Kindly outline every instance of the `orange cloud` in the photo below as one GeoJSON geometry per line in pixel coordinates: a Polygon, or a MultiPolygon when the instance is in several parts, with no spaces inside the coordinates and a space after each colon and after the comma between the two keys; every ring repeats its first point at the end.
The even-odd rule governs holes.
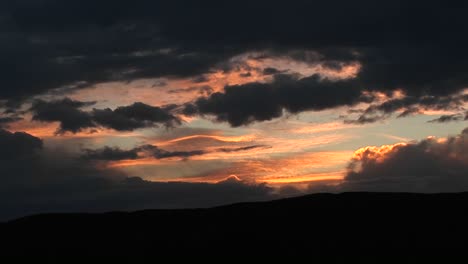
{"type": "Polygon", "coordinates": [[[30,121],[30,117],[26,116],[24,120],[22,120],[9,124],[9,130],[14,131],[20,131],[25,132],[36,137],[41,138],[51,137],[54,136],[59,126],[59,122],[48,123],[36,122],[30,121]]]}
{"type": "Polygon", "coordinates": [[[138,166],[147,165],[158,165],[166,163],[171,162],[171,160],[180,160],[175,158],[173,159],[167,159],[163,161],[149,157],[145,158],[133,160],[124,160],[108,162],[107,166],[111,168],[128,167],[138,166]]]}
{"type": "Polygon", "coordinates": [[[263,181],[269,184],[283,184],[302,183],[306,183],[322,181],[340,181],[344,179],[344,174],[345,176],[346,171],[342,170],[341,171],[337,171],[325,173],[314,173],[302,175],[298,175],[293,177],[281,177],[273,178],[265,180],[263,181]]]}
{"type": "Polygon", "coordinates": [[[389,145],[383,145],[379,147],[375,146],[369,146],[361,148],[355,151],[352,157],[352,159],[358,161],[366,159],[370,159],[374,160],[378,162],[383,162],[387,154],[394,151],[396,148],[403,147],[409,145],[406,143],[395,143],[397,144],[389,145]]]}
{"type": "Polygon", "coordinates": [[[199,135],[194,135],[177,138],[165,141],[161,141],[155,142],[159,145],[167,145],[177,143],[183,141],[187,141],[197,139],[207,138],[208,139],[213,139],[224,142],[246,142],[251,141],[255,139],[255,135],[229,136],[225,136],[209,135],[205,135],[201,134],[199,135]]]}

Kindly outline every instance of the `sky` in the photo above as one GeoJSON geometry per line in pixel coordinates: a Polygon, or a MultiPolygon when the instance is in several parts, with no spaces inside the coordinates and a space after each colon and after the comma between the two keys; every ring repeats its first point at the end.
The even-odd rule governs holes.
{"type": "Polygon", "coordinates": [[[320,192],[373,191],[396,192],[468,192],[468,69],[466,4],[450,5],[441,1],[426,1],[423,5],[406,1],[249,1],[188,3],[184,1],[115,1],[111,3],[91,1],[20,0],[0,2],[0,212],[0,221],[35,213],[60,212],[94,212],[156,208],[183,208],[208,207],[244,201],[259,201],[320,192]]]}

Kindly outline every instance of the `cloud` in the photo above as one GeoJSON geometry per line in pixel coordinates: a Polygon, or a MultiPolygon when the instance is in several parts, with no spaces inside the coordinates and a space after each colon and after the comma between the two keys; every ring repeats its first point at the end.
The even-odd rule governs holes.
{"type": "Polygon", "coordinates": [[[373,123],[386,119],[386,117],[384,116],[373,116],[369,117],[364,115],[362,115],[357,118],[359,119],[353,120],[345,119],[344,122],[346,124],[364,124],[373,123]]]}
{"type": "Polygon", "coordinates": [[[430,123],[445,123],[455,121],[459,121],[464,120],[463,114],[461,114],[457,113],[459,114],[443,115],[438,118],[428,121],[430,123]]]}
{"type": "Polygon", "coordinates": [[[201,150],[175,151],[171,151],[165,150],[153,145],[143,145],[129,150],[123,150],[117,147],[108,147],[108,146],[98,149],[93,150],[91,149],[85,149],[84,154],[80,157],[86,160],[116,161],[123,160],[132,160],[150,157],[157,159],[176,158],[187,159],[194,156],[199,156],[215,152],[222,152],[226,153],[246,151],[259,148],[270,147],[265,145],[256,145],[233,148],[219,148],[215,150],[201,150]]]}
{"type": "Polygon", "coordinates": [[[92,160],[102,160],[109,161],[124,160],[137,159],[139,158],[138,153],[138,149],[127,150],[123,150],[119,148],[115,147],[110,147],[106,146],[106,147],[99,149],[94,150],[90,149],[85,149],[85,154],[81,156],[83,159],[92,160]]]}
{"type": "Polygon", "coordinates": [[[221,148],[217,149],[217,151],[222,152],[230,153],[231,152],[236,152],[249,150],[261,148],[269,148],[272,146],[264,145],[252,145],[250,146],[243,147],[231,148],[221,148]]]}
{"type": "Polygon", "coordinates": [[[208,79],[205,75],[200,75],[195,77],[191,80],[195,83],[203,83],[209,81],[209,77],[208,79]]]}
{"type": "Polygon", "coordinates": [[[94,104],[94,102],[84,102],[76,101],[66,98],[65,99],[47,102],[42,100],[36,100],[30,109],[33,113],[32,119],[36,121],[54,122],[57,121],[61,123],[57,133],[61,134],[68,132],[77,133],[84,129],[95,127],[91,114],[79,109],[94,104]]]}
{"type": "Polygon", "coordinates": [[[185,159],[194,156],[203,155],[207,153],[206,151],[202,150],[180,151],[168,151],[152,145],[144,145],[128,150],[123,150],[119,148],[115,147],[109,147],[107,146],[100,149],[84,149],[85,153],[81,156],[83,159],[90,160],[116,161],[121,160],[131,160],[140,159],[148,157],[152,157],[158,159],[173,158],[175,157],[185,159]]]}
{"type": "Polygon", "coordinates": [[[3,116],[5,117],[0,117],[0,128],[8,126],[9,123],[11,123],[22,120],[22,118],[17,116],[3,116]]]}
{"type": "Polygon", "coordinates": [[[192,104],[186,105],[184,111],[186,115],[196,113],[203,115],[214,115],[217,121],[227,121],[233,126],[237,126],[246,125],[256,121],[267,121],[281,116],[284,110],[294,113],[309,110],[314,111],[318,111],[340,106],[351,106],[363,101],[368,101],[361,94],[358,84],[347,80],[332,81],[320,78],[317,74],[306,78],[298,79],[291,75],[280,74],[274,76],[273,82],[269,83],[250,83],[242,85],[228,86],[224,87],[224,93],[214,93],[206,98],[200,98],[192,104]]]}
{"type": "MultiPolygon", "coordinates": [[[[458,111],[463,109],[463,105],[468,101],[468,94],[457,94],[445,96],[432,96],[428,95],[420,96],[414,96],[403,94],[401,98],[391,98],[381,103],[373,104],[361,111],[359,117],[354,120],[345,119],[345,123],[352,123],[359,124],[372,123],[378,121],[384,120],[396,113],[401,113],[396,117],[405,117],[413,114],[430,110],[434,110],[439,111],[443,110],[450,111],[458,111]]],[[[451,118],[447,116],[440,119],[446,121],[451,118]]],[[[456,119],[456,115],[450,117],[456,119]]]]}
{"type": "Polygon", "coordinates": [[[138,148],[149,153],[149,155],[157,159],[171,158],[176,157],[185,159],[193,156],[197,156],[206,154],[207,152],[203,150],[180,151],[169,151],[161,149],[156,146],[150,145],[146,145],[138,148]]]}
{"type": "MultiPolygon", "coordinates": [[[[361,89],[385,91],[401,89],[413,96],[453,94],[468,86],[468,82],[465,73],[468,68],[468,56],[463,48],[468,41],[464,33],[467,23],[463,18],[466,7],[463,3],[456,7],[430,0],[422,13],[419,4],[403,1],[384,1],[377,4],[369,0],[347,3],[340,1],[323,2],[318,4],[305,1],[293,1],[286,4],[280,1],[241,2],[228,8],[213,1],[209,1],[201,5],[183,3],[179,1],[142,1],[136,6],[122,0],[114,1],[112,7],[113,13],[108,12],[108,6],[88,0],[81,1],[73,0],[65,4],[52,0],[46,0],[39,3],[31,1],[17,1],[2,7],[0,13],[2,18],[0,47],[2,80],[0,96],[10,106],[18,105],[24,99],[59,88],[78,89],[107,81],[128,81],[144,78],[169,77],[196,77],[217,70],[229,70],[230,61],[233,57],[249,52],[262,51],[267,57],[276,54],[310,63],[320,63],[329,68],[338,68],[341,63],[358,62],[362,67],[357,77],[361,89]],[[259,12],[268,6],[269,13],[259,12]],[[310,16],[310,10],[315,10],[314,15],[310,16]]],[[[312,100],[307,92],[302,91],[305,99],[312,100]]],[[[299,108],[303,111],[313,107],[299,108]]]]}
{"type": "Polygon", "coordinates": [[[272,67],[268,67],[264,69],[263,70],[263,75],[272,75],[281,73],[284,72],[272,67]]]}
{"type": "Polygon", "coordinates": [[[122,106],[113,110],[109,108],[103,109],[94,109],[90,111],[81,110],[81,108],[88,107],[94,104],[94,102],[81,102],[66,98],[59,100],[51,101],[35,100],[30,110],[33,114],[33,120],[47,122],[59,122],[60,126],[57,133],[62,134],[67,132],[76,133],[89,128],[103,127],[113,129],[119,131],[131,131],[137,129],[157,126],[158,124],[162,124],[168,127],[172,127],[181,123],[179,119],[170,113],[172,105],[165,108],[155,107],[138,102],[128,106],[122,106]]]}
{"type": "Polygon", "coordinates": [[[168,127],[172,127],[181,123],[181,121],[176,117],[169,113],[169,111],[163,108],[151,106],[138,102],[129,106],[119,107],[114,110],[108,109],[93,109],[92,115],[95,122],[104,127],[120,131],[129,131],[141,128],[152,127],[158,124],[163,124],[168,127]]]}
{"type": "Polygon", "coordinates": [[[34,155],[36,151],[42,148],[43,144],[42,140],[41,140],[26,133],[18,132],[12,133],[6,130],[0,129],[0,146],[1,144],[0,153],[0,160],[5,161],[9,161],[7,160],[22,158],[26,157],[30,157],[34,155]]]}
{"type": "Polygon", "coordinates": [[[385,191],[408,192],[454,192],[465,191],[468,187],[468,129],[465,129],[461,134],[444,139],[430,138],[418,142],[406,143],[377,147],[368,147],[357,150],[349,166],[349,170],[342,184],[337,188],[341,191],[385,191]]]}
{"type": "MultiPolygon", "coordinates": [[[[97,212],[121,210],[135,210],[153,208],[185,208],[208,207],[230,203],[246,201],[266,200],[274,197],[273,190],[264,184],[258,184],[228,179],[216,183],[156,182],[150,182],[137,177],[130,177],[118,171],[99,167],[85,159],[77,159],[65,152],[45,148],[40,139],[25,133],[0,130],[0,143],[2,147],[0,151],[0,221],[31,214],[51,212],[97,212]]],[[[116,155],[115,149],[111,149],[104,153],[109,156],[116,155]]]]}
{"type": "Polygon", "coordinates": [[[199,86],[194,86],[194,87],[175,89],[170,90],[167,92],[171,94],[188,93],[192,93],[194,92],[199,94],[200,95],[210,95],[215,90],[211,87],[209,86],[205,86],[197,87],[199,86]]]}

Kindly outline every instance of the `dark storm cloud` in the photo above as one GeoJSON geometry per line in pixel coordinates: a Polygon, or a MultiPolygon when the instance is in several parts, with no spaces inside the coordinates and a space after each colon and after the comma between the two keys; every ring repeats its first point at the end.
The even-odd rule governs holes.
{"type": "Polygon", "coordinates": [[[230,58],[247,51],[268,51],[272,54],[280,54],[309,62],[318,60],[332,68],[339,68],[342,62],[359,61],[362,65],[362,71],[358,77],[364,89],[387,91],[400,88],[415,96],[424,94],[443,95],[454,93],[467,86],[468,80],[465,73],[468,68],[468,56],[464,50],[468,39],[465,33],[468,22],[464,19],[468,4],[460,2],[456,6],[440,1],[426,1],[424,5],[406,1],[329,1],[317,3],[299,0],[286,3],[279,1],[242,1],[227,5],[214,1],[205,1],[201,3],[188,3],[184,1],[140,1],[136,4],[121,0],[113,1],[112,6],[88,0],[62,2],[53,0],[35,1],[24,0],[3,4],[0,13],[0,47],[2,80],[0,92],[0,99],[7,99],[13,107],[19,100],[60,87],[81,87],[111,80],[124,81],[150,77],[179,76],[196,77],[227,64],[230,58]],[[314,51],[319,57],[303,51],[314,51]]]}
{"type": "Polygon", "coordinates": [[[172,127],[181,123],[181,121],[176,117],[163,108],[150,106],[139,102],[129,106],[119,107],[114,110],[108,109],[93,109],[92,113],[93,120],[101,126],[121,131],[129,131],[141,128],[152,127],[158,124],[163,124],[168,127],[172,127]]]}
{"type": "Polygon", "coordinates": [[[172,127],[181,123],[179,119],[169,112],[176,106],[170,105],[162,108],[150,106],[139,102],[126,106],[119,107],[114,110],[108,108],[104,109],[94,109],[90,111],[81,110],[81,108],[92,106],[95,102],[81,102],[66,98],[61,100],[51,101],[36,100],[33,104],[30,110],[33,114],[33,120],[47,122],[60,122],[60,126],[57,133],[62,134],[66,132],[76,133],[88,128],[93,128],[101,126],[119,131],[131,131],[137,129],[157,126],[158,124],[162,124],[168,127],[172,127]]]}
{"type": "Polygon", "coordinates": [[[363,101],[367,101],[367,99],[361,95],[359,84],[348,80],[332,81],[322,80],[317,74],[300,80],[291,75],[278,74],[274,76],[274,80],[270,83],[250,83],[242,85],[228,86],[224,88],[224,93],[217,92],[206,98],[200,98],[192,104],[186,105],[184,110],[184,114],[197,113],[203,115],[214,115],[217,121],[227,121],[233,126],[239,126],[248,124],[257,121],[265,121],[281,116],[284,110],[294,113],[309,110],[318,111],[340,106],[350,106],[363,101]]]}
{"type": "Polygon", "coordinates": [[[110,13],[107,5],[97,5],[90,1],[70,2],[68,6],[52,0],[39,3],[23,1],[9,5],[1,11],[6,21],[2,25],[0,52],[2,59],[0,66],[3,76],[0,93],[0,98],[9,99],[11,104],[35,94],[42,93],[54,88],[71,87],[81,87],[112,80],[125,81],[141,78],[168,76],[196,76],[209,71],[212,67],[233,55],[234,51],[214,47],[204,50],[191,45],[184,46],[184,42],[164,36],[161,31],[163,21],[158,21],[161,17],[157,13],[162,11],[165,5],[146,1],[137,6],[124,1],[114,4],[110,13]],[[75,16],[75,12],[87,15],[83,17],[75,16]],[[44,11],[48,16],[38,15],[44,11]],[[119,5],[123,9],[117,11],[119,5]],[[153,10],[149,15],[147,10],[153,10]]]}
{"type": "Polygon", "coordinates": [[[13,160],[28,157],[35,155],[36,151],[42,148],[43,144],[42,140],[41,140],[26,133],[18,132],[12,133],[6,130],[0,129],[0,160],[5,161],[13,160]]]}
{"type": "Polygon", "coordinates": [[[463,72],[468,66],[468,56],[458,48],[456,43],[453,39],[449,39],[445,44],[439,43],[440,39],[434,39],[429,44],[411,45],[407,46],[399,45],[382,49],[383,50],[375,49],[364,51],[363,56],[360,60],[363,66],[358,78],[365,84],[368,89],[381,90],[388,90],[400,88],[410,95],[418,96],[429,95],[439,96],[444,95],[449,95],[468,87],[468,79],[463,72]]]}
{"type": "Polygon", "coordinates": [[[16,133],[0,130],[0,183],[0,221],[31,214],[53,212],[96,212],[122,210],[135,210],[153,208],[183,208],[208,207],[236,202],[272,199],[274,197],[272,189],[263,184],[253,184],[230,179],[213,184],[203,183],[186,183],[182,182],[172,183],[149,182],[137,177],[129,177],[120,172],[110,169],[99,168],[87,160],[75,158],[67,153],[54,151],[44,148],[40,139],[25,133],[16,133]]]}
{"type": "Polygon", "coordinates": [[[159,51],[166,45],[157,43],[151,44],[157,36],[152,36],[150,32],[144,34],[148,36],[138,36],[138,32],[125,31],[121,26],[117,25],[110,28],[90,28],[91,32],[75,32],[58,34],[49,36],[50,33],[36,33],[40,36],[24,36],[25,33],[15,33],[22,36],[5,36],[6,41],[11,41],[11,47],[3,47],[1,53],[4,60],[0,66],[4,77],[2,84],[5,89],[0,90],[0,98],[9,99],[11,105],[20,100],[57,88],[77,88],[88,87],[96,83],[111,81],[125,81],[143,78],[169,76],[189,76],[206,72],[214,65],[228,56],[223,54],[209,54],[203,51],[177,50],[167,53],[159,51]],[[149,52],[137,53],[148,48],[149,52]]]}
{"type": "Polygon", "coordinates": [[[95,127],[91,114],[79,109],[94,104],[94,102],[85,102],[75,101],[67,98],[60,100],[47,102],[42,100],[36,100],[33,104],[30,110],[33,112],[33,120],[48,122],[60,122],[60,126],[57,132],[61,134],[68,132],[76,133],[84,129],[95,127]]]}

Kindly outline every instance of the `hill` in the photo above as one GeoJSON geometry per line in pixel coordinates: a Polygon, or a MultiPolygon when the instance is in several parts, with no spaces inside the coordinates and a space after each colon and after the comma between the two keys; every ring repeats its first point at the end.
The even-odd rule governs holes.
{"type": "Polygon", "coordinates": [[[150,210],[127,213],[115,212],[100,214],[54,214],[31,216],[1,224],[0,228],[3,245],[0,250],[1,255],[47,255],[51,256],[60,255],[151,256],[156,257],[165,255],[182,256],[196,255],[205,256],[227,255],[236,256],[261,255],[265,256],[288,255],[306,255],[310,257],[358,255],[366,256],[377,255],[395,256],[407,254],[425,256],[442,254],[452,256],[464,253],[468,239],[468,193],[443,194],[371,193],[345,193],[341,194],[318,194],[269,202],[245,203],[207,209],[167,210],[150,210]]]}

